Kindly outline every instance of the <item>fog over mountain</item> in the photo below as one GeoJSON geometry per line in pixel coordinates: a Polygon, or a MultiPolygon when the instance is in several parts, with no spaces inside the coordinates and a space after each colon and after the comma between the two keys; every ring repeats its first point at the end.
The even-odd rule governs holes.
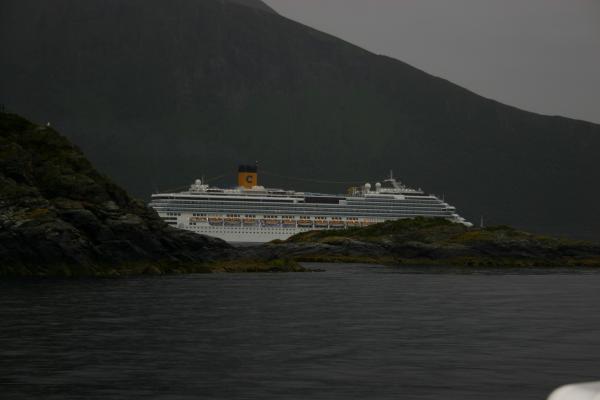
{"type": "MultiPolygon", "coordinates": [[[[0,2],[0,103],[36,121],[49,121],[83,149],[96,166],[136,195],[147,198],[152,191],[182,186],[199,176],[225,176],[214,182],[231,186],[237,163],[259,160],[262,169],[279,175],[334,181],[377,181],[393,169],[406,183],[446,197],[466,217],[477,223],[482,214],[489,223],[506,223],[536,231],[600,238],[600,215],[591,203],[600,193],[597,158],[600,148],[600,126],[591,123],[530,113],[488,99],[394,59],[377,55],[278,15],[258,1],[206,0],[4,0],[0,2]]],[[[264,184],[318,191],[345,191],[348,184],[322,184],[261,175],[264,184]]]]}
{"type": "Polygon", "coordinates": [[[553,115],[560,115],[600,123],[600,108],[598,100],[600,91],[600,30],[600,3],[596,0],[404,0],[378,0],[374,2],[362,0],[267,0],[281,15],[334,35],[374,52],[400,59],[429,73],[442,77],[485,96],[532,111],[553,115]]]}

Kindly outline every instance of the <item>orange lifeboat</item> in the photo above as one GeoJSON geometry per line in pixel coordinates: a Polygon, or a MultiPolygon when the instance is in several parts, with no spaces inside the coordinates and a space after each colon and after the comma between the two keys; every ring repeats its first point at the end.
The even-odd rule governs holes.
{"type": "Polygon", "coordinates": [[[275,226],[280,226],[281,224],[281,220],[277,219],[263,219],[262,221],[263,225],[268,226],[274,227],[275,226]]]}
{"type": "Polygon", "coordinates": [[[314,222],[314,226],[317,227],[325,227],[325,228],[329,226],[328,223],[328,221],[324,219],[316,219],[314,222]]]}
{"type": "Polygon", "coordinates": [[[223,223],[223,218],[219,217],[209,217],[208,220],[210,225],[222,225],[223,223]]]}
{"type": "Polygon", "coordinates": [[[241,220],[238,218],[226,218],[225,221],[225,225],[228,226],[240,226],[241,224],[241,220]]]}

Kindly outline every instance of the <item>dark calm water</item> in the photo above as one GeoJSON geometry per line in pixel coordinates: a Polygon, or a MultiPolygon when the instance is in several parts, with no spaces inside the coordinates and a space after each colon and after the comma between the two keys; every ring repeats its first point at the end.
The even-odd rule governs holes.
{"type": "Polygon", "coordinates": [[[449,269],[402,269],[353,265],[324,267],[327,272],[300,274],[195,275],[180,277],[107,280],[49,281],[17,281],[0,283],[0,399],[443,399],[544,399],[553,388],[564,383],[600,379],[600,273],[569,273],[559,270],[464,271],[449,269]]]}

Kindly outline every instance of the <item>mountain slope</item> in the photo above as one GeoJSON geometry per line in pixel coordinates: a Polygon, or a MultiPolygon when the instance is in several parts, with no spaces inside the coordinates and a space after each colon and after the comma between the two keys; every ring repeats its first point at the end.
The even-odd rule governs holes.
{"type": "MultiPolygon", "coordinates": [[[[600,127],[591,123],[528,113],[479,96],[439,78],[435,78],[400,61],[376,55],[272,13],[221,0],[54,0],[4,0],[0,5],[0,102],[37,120],[50,120],[79,145],[99,168],[138,196],[146,196],[154,190],[184,185],[200,175],[215,176],[234,169],[238,162],[260,160],[262,168],[279,174],[337,181],[376,180],[393,168],[407,183],[444,196],[466,217],[477,222],[481,214],[491,223],[506,223],[531,230],[593,238],[600,236],[600,215],[591,203],[600,193],[596,155],[600,149],[600,127]]],[[[345,191],[345,185],[293,182],[271,176],[262,183],[321,191],[345,191]]],[[[218,183],[233,183],[232,174],[218,183]]]]}
{"type": "Polygon", "coordinates": [[[77,148],[51,128],[35,125],[15,115],[0,113],[0,275],[41,275],[52,274],[64,268],[70,273],[88,275],[107,267],[119,269],[126,263],[135,263],[150,267],[156,262],[202,262],[225,257],[231,248],[224,242],[168,227],[154,211],[128,196],[125,192],[96,171],[77,148]]]}

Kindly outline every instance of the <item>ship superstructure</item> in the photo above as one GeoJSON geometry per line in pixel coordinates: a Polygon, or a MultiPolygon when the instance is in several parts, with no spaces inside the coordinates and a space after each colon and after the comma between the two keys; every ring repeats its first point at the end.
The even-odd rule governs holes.
{"type": "Polygon", "coordinates": [[[392,176],[372,186],[368,183],[361,187],[351,189],[347,195],[333,195],[267,188],[258,185],[257,166],[240,166],[238,174],[238,187],[233,189],[223,189],[210,186],[197,179],[186,192],[153,194],[150,205],[169,225],[197,233],[220,238],[230,242],[262,243],[277,239],[284,240],[297,233],[313,230],[346,228],[366,226],[390,220],[419,217],[443,218],[470,226],[471,224],[457,214],[456,209],[437,197],[402,185],[392,176]]]}

